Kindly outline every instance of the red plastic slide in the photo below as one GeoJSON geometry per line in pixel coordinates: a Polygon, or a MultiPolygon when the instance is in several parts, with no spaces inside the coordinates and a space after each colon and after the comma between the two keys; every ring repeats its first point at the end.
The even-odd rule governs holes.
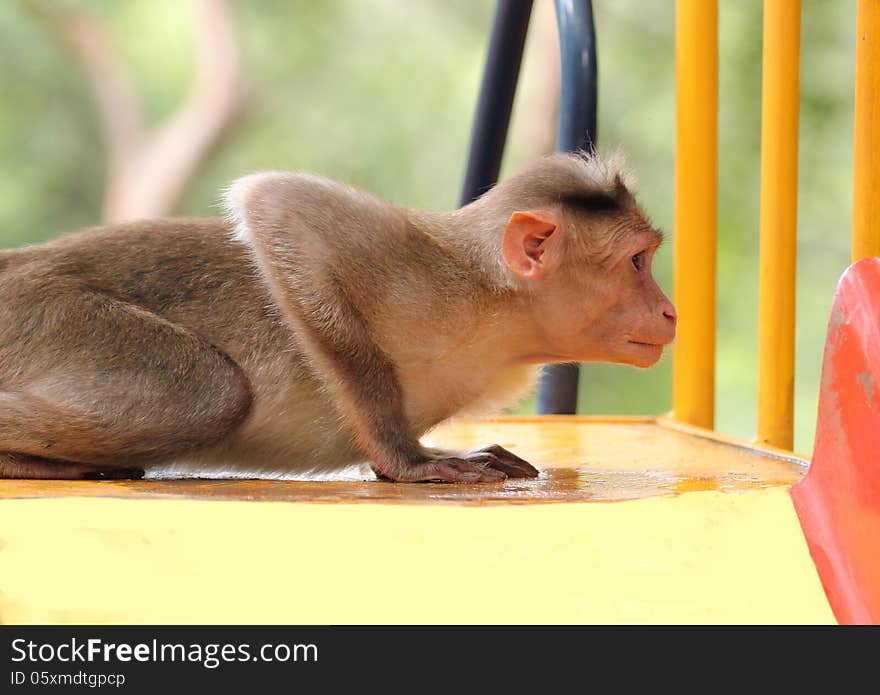
{"type": "Polygon", "coordinates": [[[808,545],[833,611],[839,623],[880,623],[880,258],[865,258],[849,267],[839,282],[830,317],[823,364],[816,437],[811,467],[804,480],[793,486],[791,493],[808,545]]]}

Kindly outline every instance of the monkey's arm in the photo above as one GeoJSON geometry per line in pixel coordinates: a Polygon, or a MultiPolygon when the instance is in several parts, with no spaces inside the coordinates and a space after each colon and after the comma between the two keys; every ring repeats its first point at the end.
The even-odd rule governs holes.
{"type": "Polygon", "coordinates": [[[255,257],[282,312],[295,329],[304,349],[351,430],[356,445],[369,458],[378,476],[398,481],[437,480],[455,482],[497,481],[508,477],[533,477],[538,472],[525,462],[502,450],[485,450],[457,457],[422,448],[405,414],[403,394],[393,361],[377,343],[365,314],[376,297],[375,284],[381,282],[386,249],[393,247],[396,220],[393,208],[358,191],[309,175],[270,173],[250,176],[235,183],[226,199],[238,225],[238,236],[253,249],[255,257]]]}

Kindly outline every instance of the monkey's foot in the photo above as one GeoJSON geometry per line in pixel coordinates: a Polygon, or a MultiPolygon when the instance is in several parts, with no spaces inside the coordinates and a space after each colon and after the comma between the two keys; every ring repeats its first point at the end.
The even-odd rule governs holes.
{"type": "Polygon", "coordinates": [[[432,457],[425,462],[413,465],[392,475],[373,469],[379,479],[400,482],[435,482],[468,483],[499,482],[509,478],[537,478],[539,471],[525,461],[496,444],[460,456],[446,455],[440,452],[432,452],[432,457]]]}
{"type": "Polygon", "coordinates": [[[144,477],[145,473],[143,469],[135,467],[101,467],[91,464],[52,460],[24,454],[0,452],[0,478],[59,480],[99,480],[106,479],[110,480],[139,479],[144,477]]]}

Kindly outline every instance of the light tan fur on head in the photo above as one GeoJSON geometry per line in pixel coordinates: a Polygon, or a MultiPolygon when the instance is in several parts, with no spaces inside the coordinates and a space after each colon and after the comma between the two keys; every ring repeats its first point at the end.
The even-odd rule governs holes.
{"type": "Polygon", "coordinates": [[[635,192],[635,178],[625,170],[625,157],[621,151],[615,151],[607,156],[580,150],[572,153],[555,153],[539,159],[505,181],[488,192],[486,196],[492,196],[503,190],[504,195],[516,200],[521,209],[536,209],[558,205],[566,199],[596,195],[605,195],[622,203],[632,201],[635,192]]]}
{"type": "Polygon", "coordinates": [[[635,177],[625,170],[625,157],[619,150],[606,155],[581,150],[573,153],[556,153],[537,160],[518,173],[499,183],[474,202],[449,214],[459,223],[445,228],[448,232],[446,239],[450,245],[471,247],[474,260],[500,289],[513,289],[519,286],[504,264],[500,251],[501,235],[512,214],[518,211],[537,210],[553,210],[572,219],[570,226],[577,234],[568,234],[564,244],[593,258],[606,256],[609,248],[617,244],[617,237],[600,228],[601,235],[591,234],[598,229],[578,213],[585,209],[590,217],[609,209],[641,213],[635,201],[635,177]],[[462,228],[470,231],[462,235],[462,228]]]}

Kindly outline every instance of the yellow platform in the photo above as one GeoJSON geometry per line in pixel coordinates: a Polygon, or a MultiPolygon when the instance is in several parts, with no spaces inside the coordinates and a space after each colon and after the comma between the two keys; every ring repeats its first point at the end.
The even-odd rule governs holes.
{"type": "Polygon", "coordinates": [[[513,417],[448,425],[431,435],[432,444],[463,448],[499,442],[542,469],[539,480],[488,485],[397,484],[359,480],[357,472],[328,481],[172,481],[88,482],[0,481],[0,622],[234,623],[316,623],[719,622],[796,623],[834,622],[786,489],[806,470],[802,459],[666,421],[646,418],[513,417]]]}

